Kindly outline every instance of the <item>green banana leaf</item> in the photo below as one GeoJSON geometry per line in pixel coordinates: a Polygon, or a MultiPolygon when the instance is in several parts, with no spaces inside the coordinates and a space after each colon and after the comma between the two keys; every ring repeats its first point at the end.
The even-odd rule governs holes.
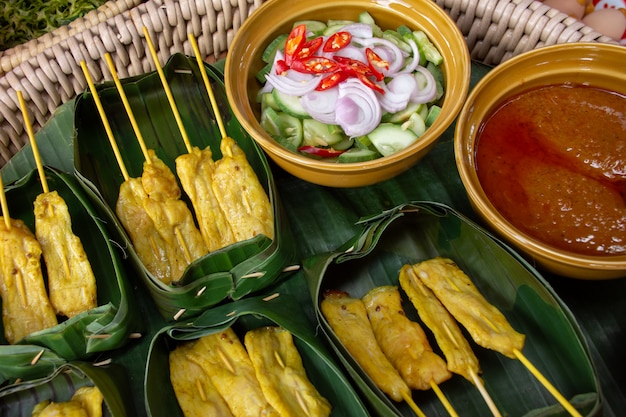
{"type": "MultiPolygon", "coordinates": [[[[62,321],[56,326],[32,334],[19,341],[19,345],[32,345],[45,347],[67,360],[84,359],[96,353],[118,348],[127,342],[129,334],[134,331],[136,312],[129,302],[130,292],[128,273],[121,261],[121,254],[118,247],[114,246],[110,240],[108,232],[75,178],[52,168],[43,167],[50,191],[57,191],[67,204],[72,221],[73,232],[80,238],[96,278],[98,307],[62,321]]],[[[6,187],[9,214],[13,218],[20,219],[34,232],[34,220],[33,203],[38,195],[44,192],[37,171],[32,171],[24,177],[6,187]]],[[[0,374],[8,374],[4,367],[22,347],[8,346],[4,334],[4,326],[0,323],[0,374]]]]}
{"type": "MultiPolygon", "coordinates": [[[[399,206],[362,219],[363,231],[336,251],[311,257],[302,264],[321,327],[354,381],[380,416],[409,416],[414,415],[406,404],[394,403],[377,388],[343,346],[321,312],[319,306],[325,290],[334,289],[346,291],[353,297],[361,297],[372,288],[383,285],[397,285],[400,267],[438,256],[451,258],[468,274],[488,300],[503,312],[514,328],[526,335],[524,354],[547,379],[586,416],[600,415],[601,403],[598,380],[581,332],[569,310],[550,289],[538,273],[512,251],[470,221],[446,206],[436,203],[416,202],[399,206]]],[[[479,360],[486,389],[503,415],[527,416],[534,415],[566,415],[565,411],[521,363],[471,343],[479,360]]],[[[441,384],[441,388],[456,410],[464,417],[491,415],[478,390],[462,377],[455,375],[452,379],[441,384]]],[[[413,392],[413,399],[428,417],[448,415],[433,391],[413,392]]],[[[403,297],[407,316],[419,322],[415,308],[403,297]]],[[[437,352],[436,344],[432,340],[431,344],[437,352]]]]}
{"type": "Polygon", "coordinates": [[[302,312],[302,304],[290,295],[278,292],[278,297],[266,300],[263,296],[247,298],[210,309],[190,322],[166,327],[153,339],[148,357],[145,376],[145,398],[148,415],[154,417],[174,417],[183,415],[178,405],[169,379],[168,354],[178,343],[197,339],[205,335],[214,333],[232,326],[235,331],[241,336],[250,330],[267,325],[283,327],[294,335],[294,342],[302,358],[308,377],[318,390],[334,406],[331,416],[346,417],[369,416],[365,406],[331,355],[329,348],[316,337],[314,322],[302,312]]]}
{"type": "MultiPolygon", "coordinates": [[[[206,66],[228,135],[235,139],[244,152],[269,197],[274,210],[275,226],[275,239],[259,236],[211,253],[193,262],[176,285],[165,285],[149,273],[139,259],[127,234],[113,213],[123,178],[91,95],[88,91],[77,98],[75,122],[77,133],[74,151],[76,173],[93,197],[108,213],[115,225],[143,281],[150,291],[163,316],[170,320],[184,309],[184,317],[195,316],[207,308],[228,299],[237,299],[260,290],[275,281],[288,275],[282,271],[294,261],[295,249],[288,223],[277,194],[273,176],[264,154],[242,128],[230,111],[221,78],[210,66],[206,66]],[[261,272],[260,278],[248,278],[261,272]]],[[[175,158],[187,151],[158,74],[155,72],[121,81],[147,147],[155,150],[156,154],[175,172],[175,158]]],[[[163,68],[191,145],[203,148],[210,146],[216,160],[222,157],[219,147],[221,136],[196,61],[181,54],[174,54],[163,68]]],[[[96,87],[126,168],[131,177],[142,176],[144,157],[118,92],[111,82],[96,87]]]]}
{"type": "MultiPolygon", "coordinates": [[[[37,379],[5,386],[0,389],[0,414],[4,417],[32,417],[32,411],[36,404],[46,400],[58,402],[68,401],[77,389],[83,386],[97,386],[104,396],[103,417],[134,417],[136,413],[132,400],[129,396],[128,381],[127,374],[123,368],[115,365],[110,365],[99,367],[83,362],[73,362],[56,365],[54,370],[47,375],[37,379]]],[[[31,365],[32,368],[42,367],[46,369],[49,365],[42,362],[47,354],[45,354],[36,365],[31,365]]]]}

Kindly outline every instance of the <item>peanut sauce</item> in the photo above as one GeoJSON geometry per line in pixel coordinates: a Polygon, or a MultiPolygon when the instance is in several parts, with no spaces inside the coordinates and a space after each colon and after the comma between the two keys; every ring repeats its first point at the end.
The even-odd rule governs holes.
{"type": "Polygon", "coordinates": [[[610,91],[588,86],[564,84],[546,86],[521,93],[498,107],[480,127],[476,147],[477,174],[486,195],[503,216],[522,231],[550,245],[572,252],[589,255],[621,255],[626,253],[626,97],[610,91]]]}

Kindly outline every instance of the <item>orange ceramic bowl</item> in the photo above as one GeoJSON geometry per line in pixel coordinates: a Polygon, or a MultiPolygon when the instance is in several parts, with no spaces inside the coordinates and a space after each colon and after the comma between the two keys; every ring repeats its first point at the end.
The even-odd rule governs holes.
{"type": "Polygon", "coordinates": [[[476,139],[481,125],[491,112],[509,98],[534,87],[566,83],[591,85],[626,95],[626,85],[624,74],[626,59],[626,49],[622,46],[591,43],[564,44],[542,48],[519,55],[495,67],[472,90],[458,118],[455,133],[455,154],[457,167],[473,208],[488,226],[542,269],[562,276],[581,279],[608,279],[626,276],[626,255],[587,256],[554,248],[522,232],[499,212],[489,200],[480,183],[476,169],[476,139]]]}
{"type": "Polygon", "coordinates": [[[355,187],[369,185],[391,178],[411,167],[425,155],[455,119],[462,106],[468,91],[471,65],[467,46],[462,35],[453,20],[431,0],[415,0],[409,3],[395,0],[382,2],[374,0],[297,0],[269,0],[252,13],[244,22],[238,31],[229,49],[225,66],[225,78],[226,92],[233,112],[246,130],[267,154],[281,167],[295,176],[312,183],[335,187],[355,187]],[[344,19],[357,20],[360,13],[368,11],[380,27],[394,29],[403,24],[415,30],[422,29],[444,57],[443,69],[446,91],[440,115],[419,140],[402,151],[373,161],[353,163],[334,163],[311,159],[288,150],[277,143],[260,125],[260,106],[255,99],[261,86],[254,76],[264,65],[261,56],[266,46],[281,33],[289,33],[295,21],[308,20],[319,20],[323,21],[344,19]]]}

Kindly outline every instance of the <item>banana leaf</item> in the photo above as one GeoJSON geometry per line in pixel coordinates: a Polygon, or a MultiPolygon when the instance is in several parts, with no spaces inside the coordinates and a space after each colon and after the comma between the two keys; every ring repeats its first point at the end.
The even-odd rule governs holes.
{"type": "Polygon", "coordinates": [[[294,342],[302,358],[308,377],[321,394],[332,404],[333,410],[330,416],[345,417],[369,416],[365,406],[333,358],[328,347],[316,337],[314,322],[302,312],[302,305],[288,294],[277,293],[277,298],[267,299],[263,296],[247,298],[210,309],[188,323],[167,326],[153,338],[149,353],[144,382],[146,407],[149,417],[183,417],[169,380],[168,353],[179,343],[183,343],[231,327],[242,337],[247,331],[264,326],[282,326],[294,336],[294,342]]]}
{"type": "MultiPolygon", "coordinates": [[[[136,323],[136,310],[129,302],[130,292],[128,272],[122,263],[120,249],[111,243],[107,229],[94,210],[89,199],[85,197],[83,190],[75,178],[52,168],[44,167],[49,190],[56,191],[65,200],[71,216],[73,232],[80,238],[96,278],[98,307],[92,309],[60,322],[54,327],[33,333],[19,341],[19,345],[32,345],[46,347],[66,360],[85,359],[96,353],[115,349],[125,344],[136,323]]],[[[6,187],[9,214],[13,218],[20,219],[34,232],[34,218],[33,203],[38,195],[44,192],[37,171],[32,171],[24,177],[6,187]]],[[[4,357],[11,358],[16,348],[18,352],[21,347],[9,346],[1,346],[0,355],[0,374],[4,374],[4,357]]],[[[4,327],[1,323],[0,345],[8,345],[4,335],[4,327]]],[[[42,257],[41,261],[45,278],[45,264],[42,257]]]]}
{"type": "MultiPolygon", "coordinates": [[[[76,141],[74,145],[76,174],[97,202],[109,213],[131,257],[142,280],[150,291],[164,318],[171,319],[182,310],[185,317],[195,316],[207,308],[229,299],[235,300],[260,290],[275,281],[288,276],[282,271],[294,261],[295,249],[287,219],[282,210],[272,174],[264,154],[242,128],[230,111],[220,75],[207,64],[206,66],[228,135],[233,138],[244,151],[266,192],[274,209],[275,236],[273,240],[263,236],[237,243],[209,254],[193,262],[176,284],[166,285],[149,273],[139,259],[127,234],[115,216],[114,209],[123,178],[91,95],[88,91],[77,98],[75,111],[76,141]]],[[[122,80],[123,86],[147,147],[155,150],[156,154],[175,172],[175,158],[187,151],[157,72],[141,76],[122,80]]],[[[174,54],[163,68],[191,145],[202,149],[210,145],[215,160],[222,158],[219,146],[221,137],[208,95],[195,60],[180,54],[174,54]]],[[[117,90],[111,82],[96,86],[126,169],[131,177],[141,177],[144,157],[117,90]]]]}
{"type": "MultiPolygon", "coordinates": [[[[470,221],[448,207],[439,203],[413,202],[361,219],[362,231],[336,251],[311,257],[303,262],[303,269],[321,328],[356,384],[379,416],[411,416],[413,411],[404,403],[394,403],[377,388],[341,343],[321,312],[319,307],[324,291],[331,289],[344,290],[354,297],[361,297],[372,288],[383,285],[397,285],[400,267],[438,256],[451,258],[468,274],[487,299],[502,311],[514,328],[526,335],[524,354],[555,387],[585,416],[599,415],[602,402],[598,379],[581,331],[571,313],[538,273],[510,249],[470,221]]],[[[480,362],[486,389],[503,415],[529,416],[533,415],[552,416],[567,415],[563,408],[521,363],[470,343],[480,362]]],[[[455,375],[440,387],[457,411],[465,417],[491,415],[478,390],[461,376],[455,375]]],[[[415,401],[428,417],[449,415],[432,391],[413,391],[415,401]]],[[[403,294],[407,317],[419,322],[417,312],[403,294]]],[[[436,344],[431,339],[431,346],[437,351],[436,344]]]]}
{"type": "MultiPolygon", "coordinates": [[[[104,367],[97,367],[84,362],[72,362],[56,365],[54,370],[45,376],[25,382],[14,383],[0,388],[0,414],[4,417],[31,417],[33,408],[39,403],[46,400],[58,402],[68,401],[77,389],[84,386],[96,386],[104,396],[103,417],[134,417],[136,414],[132,400],[129,395],[127,374],[123,368],[115,365],[108,365],[104,367]]],[[[41,361],[47,356],[45,353],[38,363],[30,366],[35,369],[40,366],[47,369],[48,365],[41,361]]]]}

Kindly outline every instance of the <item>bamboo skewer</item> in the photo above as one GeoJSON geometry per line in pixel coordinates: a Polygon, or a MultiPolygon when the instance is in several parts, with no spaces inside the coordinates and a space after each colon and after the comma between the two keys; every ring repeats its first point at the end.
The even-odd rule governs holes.
{"type": "Polygon", "coordinates": [[[188,38],[192,46],[202,78],[209,96],[209,97],[220,132],[222,138],[226,137],[227,135],[215,96],[211,85],[195,38],[193,34],[189,33],[188,38]]]}
{"type": "Polygon", "coordinates": [[[105,53],[105,58],[114,82],[124,106],[126,112],[129,118],[131,125],[136,136],[145,159],[147,163],[151,164],[152,162],[146,145],[129,102],[117,73],[115,66],[109,53],[105,53]]]}
{"type": "Polygon", "coordinates": [[[443,392],[435,381],[431,381],[430,383],[431,387],[448,413],[449,413],[451,417],[459,417],[456,411],[443,392]]]}
{"type": "Polygon", "coordinates": [[[0,203],[3,217],[6,228],[10,231],[12,226],[10,219],[10,217],[6,195],[4,191],[4,188],[1,171],[0,173],[0,203]]]}
{"type": "Polygon", "coordinates": [[[23,96],[21,91],[19,90],[15,93],[17,93],[18,100],[20,105],[24,120],[24,125],[28,135],[32,150],[34,159],[36,164],[39,175],[43,189],[43,193],[48,193],[49,190],[43,167],[42,161],[40,155],[34,135],[31,122],[23,96]]]}
{"type": "Polygon", "coordinates": [[[516,349],[514,352],[517,358],[539,381],[555,398],[573,417],[583,417],[571,404],[545,377],[523,354],[523,353],[516,349]]]}
{"type": "Polygon", "coordinates": [[[173,97],[172,93],[161,65],[160,65],[157,53],[149,34],[147,27],[143,26],[143,33],[145,37],[158,74],[161,80],[165,92],[176,122],[181,134],[188,153],[192,152],[192,148],[185,128],[182,122],[182,119],[179,112],[173,97]]]}
{"type": "Polygon", "coordinates": [[[114,153],[115,157],[124,179],[124,181],[130,180],[130,175],[129,175],[124,162],[122,158],[107,117],[105,112],[93,81],[85,63],[85,61],[81,61],[80,65],[84,74],[91,92],[105,130],[106,134],[114,153]]]}

